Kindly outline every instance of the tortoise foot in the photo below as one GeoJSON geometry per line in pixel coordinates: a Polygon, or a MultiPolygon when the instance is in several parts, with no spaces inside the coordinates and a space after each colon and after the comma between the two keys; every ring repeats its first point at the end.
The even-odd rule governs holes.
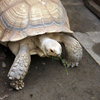
{"type": "Polygon", "coordinates": [[[64,64],[62,65],[66,64],[67,67],[74,67],[79,65],[79,62],[74,62],[68,61],[65,59],[63,59],[64,64]]]}
{"type": "Polygon", "coordinates": [[[17,90],[21,90],[24,86],[24,84],[23,80],[14,80],[10,82],[11,87],[12,87],[17,90]]]}

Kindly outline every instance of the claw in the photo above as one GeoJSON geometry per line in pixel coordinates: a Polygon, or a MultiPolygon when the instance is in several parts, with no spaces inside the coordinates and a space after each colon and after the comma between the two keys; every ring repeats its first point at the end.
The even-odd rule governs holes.
{"type": "Polygon", "coordinates": [[[77,62],[76,65],[77,66],[80,64],[77,62]]]}
{"type": "Polygon", "coordinates": [[[79,63],[77,62],[72,62],[68,61],[65,59],[63,59],[63,60],[67,67],[72,67],[72,68],[76,66],[78,66],[79,63]]]}
{"type": "Polygon", "coordinates": [[[75,65],[73,64],[71,65],[72,69],[75,65]]]}
{"type": "Polygon", "coordinates": [[[8,78],[11,80],[14,78],[10,77],[8,78]]]}
{"type": "Polygon", "coordinates": [[[10,85],[17,90],[19,90],[23,88],[24,87],[24,83],[23,80],[17,80],[15,81],[11,81],[10,85]]]}
{"type": "Polygon", "coordinates": [[[19,89],[22,89],[22,87],[19,87],[19,89]]]}
{"type": "Polygon", "coordinates": [[[66,64],[68,68],[69,66],[70,68],[70,64],[66,64]]]}
{"type": "Polygon", "coordinates": [[[17,88],[16,86],[16,90],[19,90],[18,86],[17,88]]]}

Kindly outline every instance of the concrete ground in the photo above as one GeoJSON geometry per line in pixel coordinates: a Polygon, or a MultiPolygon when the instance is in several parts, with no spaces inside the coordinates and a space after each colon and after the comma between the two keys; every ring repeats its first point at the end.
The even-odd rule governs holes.
{"type": "MultiPolygon", "coordinates": [[[[89,41],[85,41],[81,42],[82,39],[80,39],[81,36],[89,32],[89,38],[93,39],[90,34],[92,31],[92,34],[96,32],[100,32],[100,19],[99,19],[89,10],[85,7],[83,1],[81,0],[61,0],[68,13],[69,18],[71,27],[71,31],[72,30],[76,32],[80,32],[80,37],[79,36],[76,37],[81,43],[83,47],[83,57],[78,67],[72,68],[68,68],[68,73],[70,74],[66,75],[66,73],[65,68],[61,65],[59,61],[54,61],[53,62],[51,58],[41,58],[37,56],[32,56],[32,61],[30,66],[29,71],[24,81],[26,86],[22,89],[24,90],[17,91],[12,89],[9,85],[9,81],[7,78],[7,74],[13,62],[14,58],[14,56],[9,49],[4,47],[5,46],[0,45],[0,93],[0,100],[48,100],[100,100],[100,67],[96,61],[95,61],[93,56],[90,55],[92,54],[86,51],[90,51],[86,48],[84,44],[86,42],[86,43],[89,41]]],[[[99,57],[100,55],[100,42],[98,47],[98,45],[97,44],[98,49],[97,52],[95,47],[94,46],[94,50],[99,57]]]]}

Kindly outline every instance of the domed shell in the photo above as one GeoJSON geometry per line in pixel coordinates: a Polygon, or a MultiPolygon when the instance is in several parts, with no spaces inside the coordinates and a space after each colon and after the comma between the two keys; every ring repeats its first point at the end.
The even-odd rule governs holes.
{"type": "Polygon", "coordinates": [[[16,41],[20,40],[29,36],[34,36],[47,33],[58,32],[65,32],[72,33],[72,31],[70,30],[68,18],[65,10],[63,6],[59,0],[2,0],[0,3],[0,41],[4,42],[11,41],[16,41]]]}

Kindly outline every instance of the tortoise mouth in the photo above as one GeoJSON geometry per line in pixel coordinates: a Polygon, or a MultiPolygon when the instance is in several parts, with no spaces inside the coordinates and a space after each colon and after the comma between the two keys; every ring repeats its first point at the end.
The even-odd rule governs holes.
{"type": "Polygon", "coordinates": [[[48,57],[53,59],[51,60],[59,60],[61,58],[59,57],[50,56],[48,57]]]}
{"type": "Polygon", "coordinates": [[[47,54],[47,57],[53,58],[52,57],[56,58],[60,58],[61,54],[52,54],[54,55],[50,54],[51,55],[47,54]]]}

